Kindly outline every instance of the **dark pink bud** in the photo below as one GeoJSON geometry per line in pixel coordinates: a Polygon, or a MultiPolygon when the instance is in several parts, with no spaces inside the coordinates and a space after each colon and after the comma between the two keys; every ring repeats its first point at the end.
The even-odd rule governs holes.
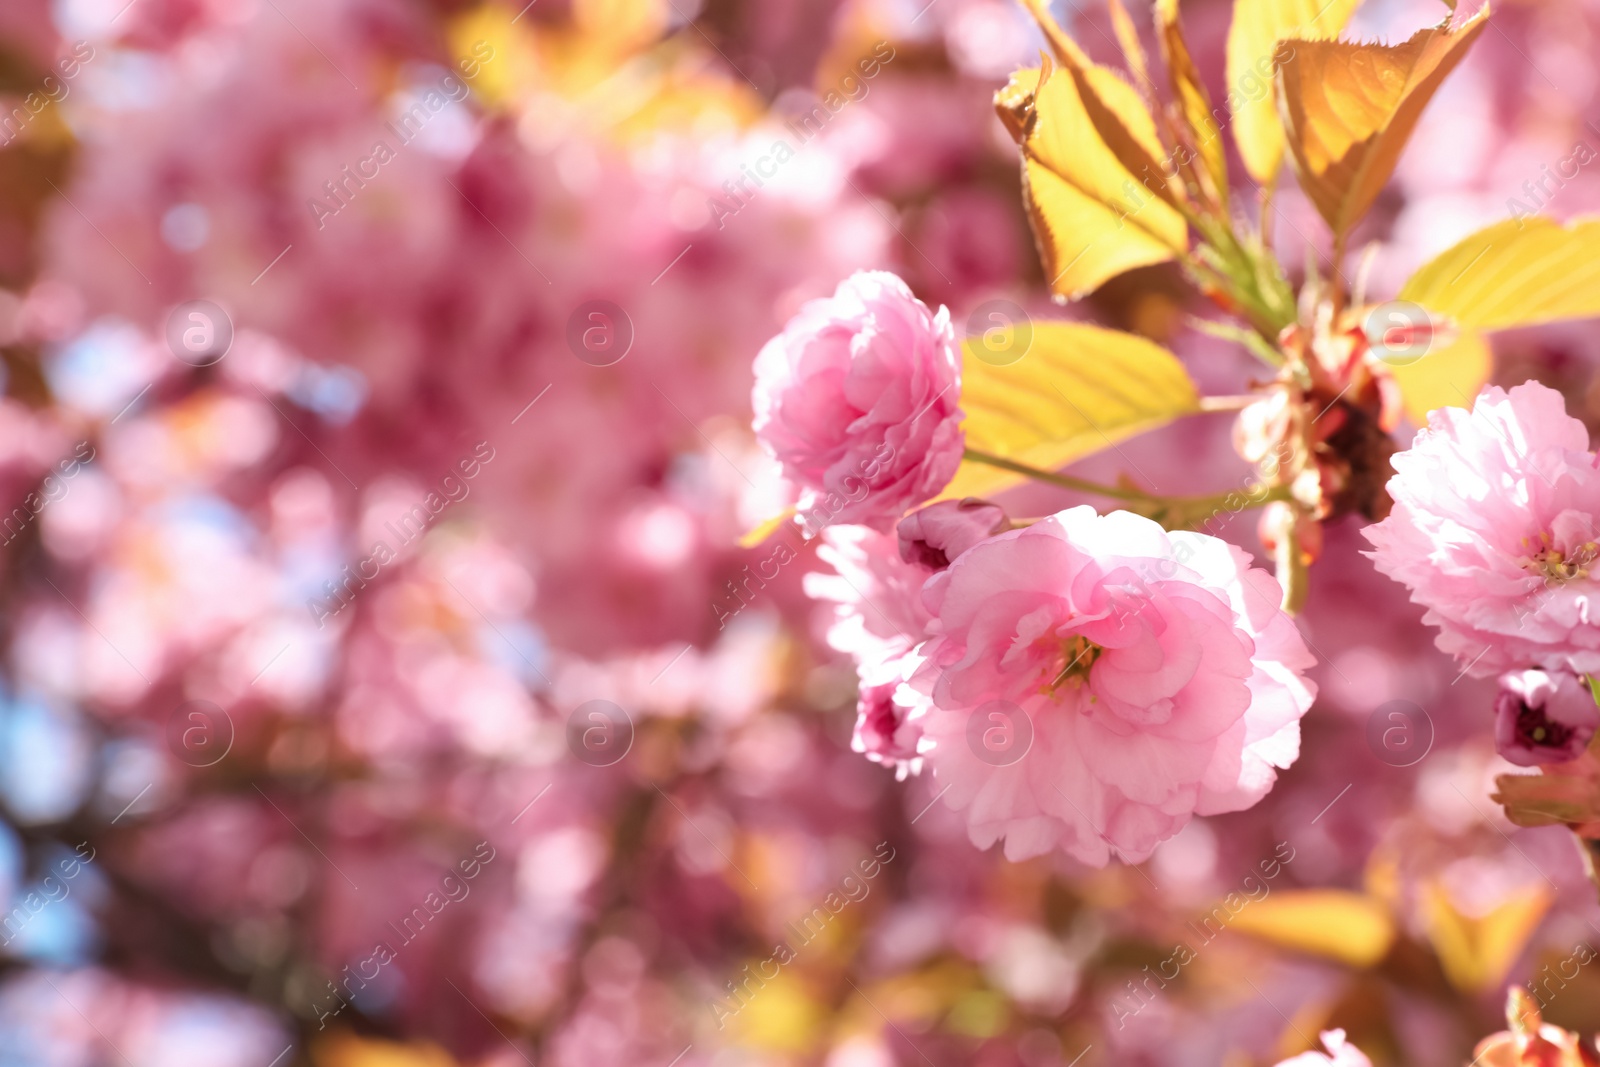
{"type": "Polygon", "coordinates": [[[1495,731],[1497,751],[1509,761],[1524,767],[1568,762],[1583,754],[1600,723],[1600,712],[1585,680],[1565,672],[1548,673],[1538,670],[1511,671],[1500,678],[1501,689],[1495,701],[1495,731]]]}
{"type": "Polygon", "coordinates": [[[908,563],[918,564],[933,570],[943,570],[959,555],[975,544],[1010,528],[1009,520],[1003,508],[984,500],[970,497],[958,500],[941,501],[922,508],[901,520],[897,529],[901,557],[908,563]]]}
{"type": "Polygon", "coordinates": [[[899,683],[897,678],[890,676],[881,681],[861,680],[852,749],[867,756],[870,760],[895,768],[901,780],[921,767],[917,752],[917,742],[921,735],[920,727],[908,720],[909,709],[894,702],[893,695],[899,683]]]}

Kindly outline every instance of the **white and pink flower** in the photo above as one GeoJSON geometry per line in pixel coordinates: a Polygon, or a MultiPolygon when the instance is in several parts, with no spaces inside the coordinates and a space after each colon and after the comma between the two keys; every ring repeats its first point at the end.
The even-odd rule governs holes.
{"type": "Polygon", "coordinates": [[[935,496],[951,481],[961,460],[964,440],[960,407],[960,356],[947,310],[930,311],[897,276],[884,272],[858,272],[841,283],[832,297],[806,303],[779,335],[766,344],[755,359],[754,428],[758,439],[782,467],[785,477],[800,489],[798,512],[810,530],[856,522],[887,533],[906,510],[935,496]]]}
{"type": "Polygon", "coordinates": [[[902,680],[892,664],[884,664],[880,670],[869,669],[860,676],[856,721],[851,742],[852,750],[865,755],[869,760],[893,768],[898,781],[920,773],[923,762],[917,751],[922,732],[920,724],[912,717],[913,707],[895,699],[902,680]]]}
{"type": "Polygon", "coordinates": [[[1439,628],[1436,645],[1462,663],[1469,674],[1485,677],[1529,667],[1587,673],[1600,670],[1600,588],[1591,571],[1600,553],[1600,475],[1584,423],[1567,415],[1560,393],[1531,381],[1508,391],[1490,386],[1479,394],[1471,411],[1448,407],[1433,412],[1409,449],[1393,457],[1396,473],[1387,486],[1395,507],[1386,519],[1365,529],[1376,569],[1408,587],[1414,601],[1427,608],[1424,621],[1439,628]]]}
{"type": "Polygon", "coordinates": [[[828,646],[850,655],[860,664],[882,664],[903,656],[926,637],[930,617],[922,598],[922,585],[934,573],[930,568],[901,559],[896,538],[859,526],[837,526],[824,529],[816,556],[833,569],[833,573],[814,572],[804,575],[803,588],[810,598],[833,603],[832,618],[826,634],[828,646]]]}
{"type": "Polygon", "coordinates": [[[1006,857],[1017,861],[1059,847],[1086,863],[1102,867],[1113,857],[1140,863],[1193,817],[1240,810],[1259,802],[1299,751],[1299,723],[1316,691],[1302,673],[1314,662],[1292,621],[1281,612],[1279,585],[1241,550],[1207,534],[1167,531],[1149,519],[1121,511],[1103,517],[1084,505],[980,542],[928,580],[923,590],[933,636],[911,655],[916,667],[899,696],[923,731],[918,750],[947,785],[946,804],[966,813],[970,838],[982,848],[1004,838],[1006,857]],[[1001,726],[1032,738],[1025,755],[998,761],[973,741],[999,709],[1001,726]]]}
{"type": "Polygon", "coordinates": [[[817,556],[833,568],[833,573],[815,572],[804,575],[803,585],[808,596],[834,604],[826,639],[831,648],[850,654],[857,664],[859,685],[858,718],[851,747],[872,760],[895,768],[900,779],[921,770],[916,751],[921,728],[908,720],[912,707],[896,698],[911,650],[928,636],[930,616],[922,601],[922,588],[933,569],[902,559],[896,538],[859,526],[833,526],[823,530],[817,556]]]}

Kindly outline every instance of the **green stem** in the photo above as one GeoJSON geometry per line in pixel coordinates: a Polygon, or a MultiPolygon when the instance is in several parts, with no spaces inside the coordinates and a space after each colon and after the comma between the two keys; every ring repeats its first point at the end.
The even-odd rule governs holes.
{"type": "Polygon", "coordinates": [[[1289,493],[1287,486],[1253,486],[1246,489],[1196,496],[1163,496],[1123,487],[1109,486],[1068,475],[1044,470],[967,447],[964,453],[965,459],[1024,475],[1035,480],[1099,496],[1151,505],[1188,508],[1225,507],[1229,498],[1247,498],[1253,506],[1275,500],[1288,499],[1289,493]]]}
{"type": "Polygon", "coordinates": [[[1150,502],[1156,499],[1147,494],[1137,490],[1108,486],[1067,475],[1047,471],[1010,460],[1003,457],[968,448],[964,452],[965,459],[1013,472],[1033,479],[1062,487],[1116,499],[1150,502]]]}

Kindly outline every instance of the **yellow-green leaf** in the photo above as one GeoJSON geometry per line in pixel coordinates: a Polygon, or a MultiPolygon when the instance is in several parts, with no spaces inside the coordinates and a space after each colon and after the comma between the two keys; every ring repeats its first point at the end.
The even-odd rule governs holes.
{"type": "Polygon", "coordinates": [[[1092,65],[1087,56],[1071,37],[1065,33],[1049,12],[1047,0],[1021,0],[1022,4],[1029,12],[1039,26],[1056,57],[1062,62],[1086,67],[1092,65]]]}
{"type": "Polygon", "coordinates": [[[1111,68],[1097,65],[1063,64],[1072,76],[1086,112],[1097,134],[1129,176],[1140,175],[1144,191],[1123,184],[1124,199],[1139,204],[1149,191],[1177,208],[1182,189],[1167,179],[1170,164],[1162,162],[1166,150],[1156,132],[1155,123],[1140,94],[1111,68]]]}
{"type": "MultiPolygon", "coordinates": [[[[1079,323],[1034,322],[1030,347],[1020,360],[1001,367],[985,361],[986,350],[970,339],[964,347],[962,404],[967,447],[1050,471],[1199,409],[1197,390],[1180,362],[1167,350],[1139,336],[1079,323]]],[[[990,494],[1024,480],[1022,476],[975,462],[964,462],[944,497],[990,494]]]]}
{"type": "Polygon", "coordinates": [[[1228,923],[1228,928],[1245,932],[1283,947],[1361,967],[1372,966],[1386,955],[1397,931],[1386,906],[1366,895],[1335,889],[1277,890],[1261,900],[1247,903],[1228,923]]]}
{"type": "Polygon", "coordinates": [[[1147,60],[1135,26],[1122,0],[1108,0],[1108,8],[1113,30],[1129,69],[1139,86],[1147,91],[1150,87],[1147,60]]]}
{"type": "Polygon", "coordinates": [[[1477,995],[1501,987],[1511,966],[1520,955],[1551,904],[1553,894],[1540,883],[1532,883],[1513,894],[1481,918],[1460,913],[1443,887],[1435,883],[1425,887],[1422,901],[1427,933],[1448,979],[1459,991],[1477,995]]]}
{"type": "Polygon", "coordinates": [[[1600,216],[1577,220],[1564,225],[1543,216],[1506,220],[1471,235],[1420,268],[1403,286],[1399,298],[1417,303],[1432,312],[1441,313],[1464,325],[1488,331],[1568,319],[1600,316],[1600,216]]]}
{"type": "Polygon", "coordinates": [[[1228,181],[1225,150],[1208,95],[1204,88],[1179,24],[1178,0],[1156,0],[1155,13],[1158,40],[1180,112],[1188,126],[1195,146],[1219,203],[1225,207],[1227,203],[1228,181]]]}
{"type": "Polygon", "coordinates": [[[1022,149],[1024,198],[1052,291],[1062,298],[1075,298],[1090,292],[1110,278],[1134,268],[1167,261],[1187,247],[1187,227],[1182,215],[1130,172],[1100,135],[1089,106],[1115,117],[1130,143],[1158,158],[1161,151],[1154,124],[1135,91],[1107,68],[1090,67],[1074,75],[1045,60],[1039,69],[1019,71],[996,97],[997,112],[1022,149]],[[1080,87],[1092,86],[1093,101],[1086,103],[1080,87]]]}
{"type": "Polygon", "coordinates": [[[1474,329],[1460,329],[1454,341],[1437,351],[1430,352],[1413,364],[1392,367],[1392,373],[1401,392],[1406,413],[1417,426],[1426,426],[1428,412],[1445,406],[1470,407],[1472,400],[1491,376],[1493,359],[1491,348],[1485,338],[1474,329]]]}
{"type": "Polygon", "coordinates": [[[1401,44],[1289,39],[1281,42],[1274,62],[1280,114],[1301,187],[1336,234],[1348,233],[1370,207],[1386,183],[1426,104],[1487,25],[1488,7],[1454,28],[1445,24],[1421,31],[1401,44]]]}
{"type": "Polygon", "coordinates": [[[1282,162],[1284,137],[1273,95],[1273,61],[1280,41],[1289,38],[1309,40],[1337,37],[1361,0],[1236,0],[1226,46],[1226,72],[1235,139],[1246,169],[1256,181],[1265,184],[1275,176],[1282,162]]]}
{"type": "MultiPolygon", "coordinates": [[[[1114,69],[1093,63],[1073,39],[1062,30],[1041,0],[1022,0],[1042,30],[1063,71],[1072,77],[1084,110],[1100,139],[1128,174],[1145,175],[1144,186],[1175,205],[1177,196],[1165,180],[1166,168],[1158,162],[1164,150],[1145,100],[1114,69]]],[[[1109,0],[1113,26],[1131,70],[1149,94],[1149,81],[1144,54],[1131,20],[1119,0],[1109,0]]]]}
{"type": "Polygon", "coordinates": [[[795,507],[789,507],[780,513],[765,520],[739,538],[738,545],[742,548],[753,548],[763,543],[798,513],[795,507]]]}

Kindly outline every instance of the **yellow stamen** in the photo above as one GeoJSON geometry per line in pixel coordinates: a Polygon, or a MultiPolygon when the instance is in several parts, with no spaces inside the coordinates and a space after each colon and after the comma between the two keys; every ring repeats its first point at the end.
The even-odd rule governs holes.
{"type": "MultiPolygon", "coordinates": [[[[1524,568],[1550,581],[1565,581],[1577,578],[1588,578],[1590,567],[1600,555],[1600,547],[1593,540],[1578,546],[1569,557],[1560,550],[1553,547],[1551,536],[1546,532],[1540,532],[1539,540],[1545,547],[1524,557],[1521,563],[1524,568]]],[[[1524,538],[1524,546],[1529,544],[1528,538],[1524,538]]]]}
{"type": "Polygon", "coordinates": [[[1063,666],[1054,678],[1041,687],[1040,693],[1051,695],[1064,684],[1080,686],[1086,682],[1094,662],[1104,649],[1078,634],[1070,638],[1061,642],[1063,666]]]}

